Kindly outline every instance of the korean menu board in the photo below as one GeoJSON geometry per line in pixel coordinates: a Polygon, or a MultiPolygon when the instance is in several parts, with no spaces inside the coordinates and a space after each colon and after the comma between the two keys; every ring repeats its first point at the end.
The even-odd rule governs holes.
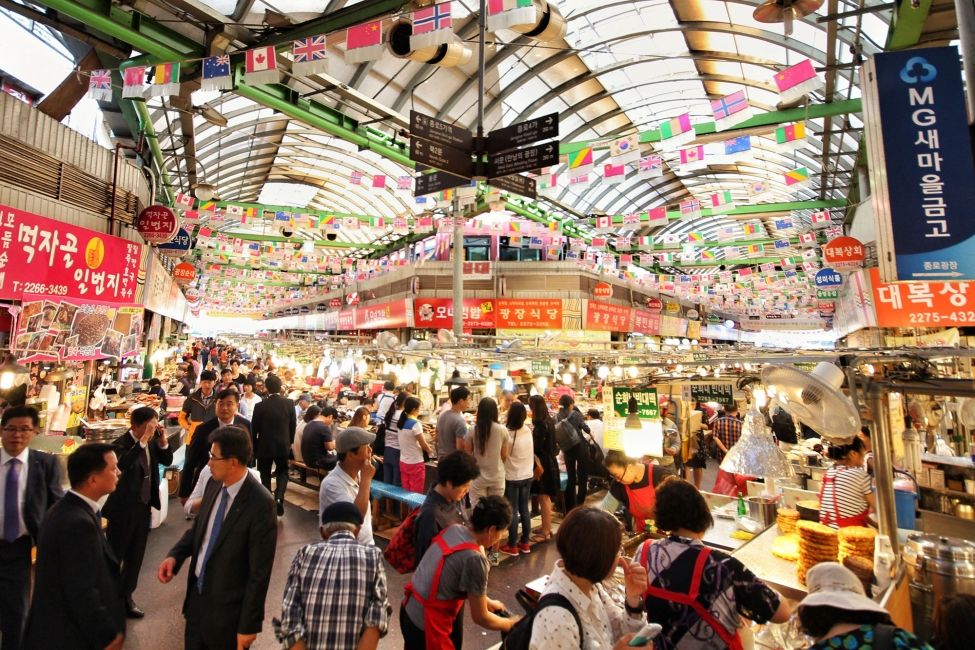
{"type": "Polygon", "coordinates": [[[19,359],[24,362],[69,360],[76,361],[111,357],[119,359],[138,355],[143,326],[143,307],[89,301],[62,299],[52,299],[46,296],[26,295],[18,319],[15,347],[19,359]]]}
{"type": "Polygon", "coordinates": [[[58,298],[110,301],[120,305],[135,303],[137,279],[143,245],[6,206],[0,204],[0,299],[23,300],[27,293],[58,298]]]}

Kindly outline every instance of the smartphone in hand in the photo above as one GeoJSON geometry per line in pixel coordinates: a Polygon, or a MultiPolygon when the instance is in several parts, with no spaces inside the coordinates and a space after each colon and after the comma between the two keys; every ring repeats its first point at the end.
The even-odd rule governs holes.
{"type": "Polygon", "coordinates": [[[647,623],[628,644],[630,647],[641,647],[646,645],[652,641],[662,630],[662,626],[656,623],[647,623]]]}

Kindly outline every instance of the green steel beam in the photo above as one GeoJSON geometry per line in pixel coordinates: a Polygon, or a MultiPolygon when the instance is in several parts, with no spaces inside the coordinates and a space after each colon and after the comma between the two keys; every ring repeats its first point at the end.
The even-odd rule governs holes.
{"type": "Polygon", "coordinates": [[[162,181],[162,189],[165,194],[165,198],[170,206],[174,200],[173,186],[164,163],[164,158],[148,110],[144,101],[136,100],[120,100],[119,105],[129,104],[132,110],[134,110],[138,118],[139,132],[144,135],[154,162],[161,175],[162,181]]]}
{"type": "MultiPolygon", "coordinates": [[[[691,263],[671,262],[664,263],[663,266],[681,268],[704,268],[720,266],[753,266],[768,263],[780,263],[783,257],[762,257],[760,258],[751,258],[739,260],[718,260],[695,262],[691,263]]],[[[792,257],[788,258],[795,263],[801,263],[801,258],[792,257]]]]}
{"type": "Polygon", "coordinates": [[[245,241],[257,241],[280,242],[295,244],[302,244],[313,240],[316,247],[329,248],[347,248],[371,250],[382,248],[375,244],[371,244],[333,241],[322,239],[310,240],[290,238],[272,235],[265,235],[246,233],[224,233],[245,241]]]}
{"type": "MultiPolygon", "coordinates": [[[[861,99],[851,99],[824,104],[819,104],[763,113],[755,116],[722,133],[727,133],[729,138],[735,137],[736,131],[755,127],[770,126],[784,123],[861,112],[861,99]]],[[[608,148],[609,144],[607,140],[595,140],[565,143],[560,143],[560,154],[568,154],[589,146],[608,148]]],[[[639,132],[639,143],[658,143],[662,139],[658,128],[639,132]]],[[[717,133],[714,121],[693,124],[694,132],[699,136],[717,133]]]]}
{"type": "MultiPolygon", "coordinates": [[[[702,208],[702,217],[735,216],[753,216],[807,209],[818,210],[832,208],[845,208],[848,202],[844,199],[823,199],[821,200],[813,200],[786,202],[757,204],[738,207],[724,211],[716,211],[709,208],[702,208]]],[[[667,221],[680,220],[681,216],[679,211],[667,211],[667,221]]],[[[624,215],[612,215],[614,225],[623,225],[624,215]]],[[[596,222],[596,218],[590,218],[585,221],[593,226],[596,222]]]]}
{"type": "Polygon", "coordinates": [[[885,50],[898,50],[912,47],[919,42],[925,22],[930,12],[933,0],[900,0],[895,6],[890,24],[885,50]],[[915,8],[914,2],[918,3],[915,8]]]}
{"type": "Polygon", "coordinates": [[[201,260],[201,264],[205,266],[219,266],[222,268],[240,270],[265,272],[280,273],[294,273],[310,275],[329,276],[337,275],[331,273],[314,270],[298,270],[296,269],[286,270],[264,266],[256,267],[246,265],[229,263],[209,260],[201,260]]]}
{"type": "Polygon", "coordinates": [[[260,39],[254,44],[255,46],[270,45],[290,47],[293,40],[300,38],[325,34],[346,28],[397,11],[406,4],[403,0],[374,0],[359,3],[297,25],[292,29],[260,39]]]}

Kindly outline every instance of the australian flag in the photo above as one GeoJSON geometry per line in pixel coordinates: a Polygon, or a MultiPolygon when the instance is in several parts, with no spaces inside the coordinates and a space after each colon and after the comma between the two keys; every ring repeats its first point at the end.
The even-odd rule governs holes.
{"type": "Polygon", "coordinates": [[[751,148],[750,136],[746,135],[724,141],[724,154],[729,155],[749,151],[751,148]]]}
{"type": "Polygon", "coordinates": [[[201,90],[229,90],[233,88],[233,82],[231,74],[230,59],[229,55],[220,55],[206,58],[203,61],[203,75],[201,83],[201,90]]]}

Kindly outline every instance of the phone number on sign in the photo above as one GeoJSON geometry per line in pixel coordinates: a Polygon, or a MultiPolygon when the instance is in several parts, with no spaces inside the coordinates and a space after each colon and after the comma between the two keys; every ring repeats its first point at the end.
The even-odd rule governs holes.
{"type": "Polygon", "coordinates": [[[913,324],[928,324],[951,323],[975,323],[975,311],[959,311],[945,314],[937,313],[910,313],[910,322],[913,324]]]}
{"type": "Polygon", "coordinates": [[[11,283],[13,291],[17,292],[22,291],[26,293],[47,295],[64,296],[68,294],[68,289],[67,285],[51,284],[15,281],[11,283]]]}

